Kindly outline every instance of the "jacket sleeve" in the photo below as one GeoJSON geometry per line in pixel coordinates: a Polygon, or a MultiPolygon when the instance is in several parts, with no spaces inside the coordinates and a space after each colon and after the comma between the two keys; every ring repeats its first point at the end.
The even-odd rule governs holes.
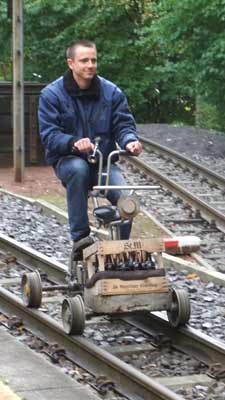
{"type": "Polygon", "coordinates": [[[42,142],[44,146],[50,153],[54,153],[60,156],[66,155],[70,153],[71,151],[72,142],[74,138],[72,135],[65,133],[61,124],[61,119],[57,97],[52,93],[50,97],[45,93],[41,93],[39,100],[38,116],[39,124],[39,129],[42,142]]]}
{"type": "Polygon", "coordinates": [[[113,94],[112,105],[112,116],[113,134],[116,141],[122,149],[125,149],[126,145],[130,142],[138,140],[138,138],[135,121],[133,116],[129,108],[127,100],[125,96],[119,88],[117,87],[113,94]]]}

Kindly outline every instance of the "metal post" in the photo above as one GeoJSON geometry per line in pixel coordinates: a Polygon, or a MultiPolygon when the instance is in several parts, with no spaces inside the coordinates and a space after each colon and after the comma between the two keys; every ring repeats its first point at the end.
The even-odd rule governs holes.
{"type": "Polygon", "coordinates": [[[14,178],[16,182],[22,182],[24,173],[24,87],[23,64],[23,0],[13,0],[13,147],[14,169],[14,178]]]}

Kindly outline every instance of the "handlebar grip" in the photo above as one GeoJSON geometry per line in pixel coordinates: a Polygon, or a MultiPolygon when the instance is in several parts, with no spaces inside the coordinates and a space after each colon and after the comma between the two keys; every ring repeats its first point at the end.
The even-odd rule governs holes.
{"type": "Polygon", "coordinates": [[[98,160],[96,153],[94,154],[92,154],[88,155],[88,162],[91,164],[96,164],[98,160]]]}
{"type": "Polygon", "coordinates": [[[100,140],[101,140],[101,137],[99,136],[94,139],[95,145],[92,153],[88,155],[88,162],[91,164],[96,164],[98,162],[98,158],[97,154],[100,140]]]}

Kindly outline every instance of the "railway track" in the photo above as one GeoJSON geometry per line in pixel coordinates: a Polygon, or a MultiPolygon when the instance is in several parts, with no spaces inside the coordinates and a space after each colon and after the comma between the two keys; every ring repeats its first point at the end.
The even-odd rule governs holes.
{"type": "Polygon", "coordinates": [[[217,174],[185,157],[181,156],[175,152],[145,139],[143,142],[145,150],[139,158],[129,160],[129,164],[124,161],[121,165],[129,183],[133,181],[143,184],[161,185],[160,189],[146,193],[144,198],[140,192],[140,198],[144,209],[160,221],[162,230],[167,235],[198,235],[201,239],[201,249],[200,254],[203,258],[195,257],[199,262],[208,267],[211,265],[217,270],[224,272],[225,240],[224,242],[225,226],[224,200],[225,194],[225,178],[217,174]]]}
{"type": "MultiPolygon", "coordinates": [[[[166,186],[181,198],[190,204],[210,223],[215,223],[224,233],[225,229],[225,178],[222,176],[197,163],[192,160],[177,153],[168,148],[157,144],[146,139],[142,139],[146,151],[140,159],[145,162],[138,164],[156,176],[166,186]]],[[[137,159],[138,163],[141,160],[137,159]]]]}
{"type": "MultiPolygon", "coordinates": [[[[141,137],[141,141],[144,147],[144,149],[150,153],[157,154],[161,157],[168,163],[174,163],[176,167],[180,168],[184,171],[189,172],[193,176],[200,176],[200,181],[210,183],[210,188],[216,188],[220,190],[222,195],[224,195],[225,185],[225,180],[224,176],[220,174],[215,172],[209,168],[194,161],[186,156],[184,156],[177,152],[167,147],[160,145],[157,143],[148,139],[141,137]]],[[[179,180],[179,175],[181,171],[176,171],[176,179],[179,180]]],[[[158,161],[153,159],[153,163],[158,161]]],[[[185,183],[181,181],[182,186],[185,183]]],[[[169,168],[169,174],[171,172],[169,168]]],[[[209,197],[211,194],[209,192],[209,197]]],[[[208,194],[203,194],[206,196],[208,194]]]]}
{"type": "Polygon", "coordinates": [[[139,194],[142,205],[145,211],[153,215],[161,224],[160,232],[166,236],[182,235],[198,235],[201,239],[201,249],[199,253],[201,257],[195,256],[198,262],[208,268],[212,267],[221,272],[225,272],[224,260],[225,252],[225,215],[223,211],[225,192],[225,178],[194,162],[169,149],[148,140],[142,138],[146,150],[141,157],[130,160],[128,165],[126,162],[122,167],[129,183],[150,184],[161,184],[160,189],[152,191],[139,194]]]}
{"type": "Polygon", "coordinates": [[[225,345],[190,328],[186,327],[176,330],[170,327],[162,316],[139,313],[106,318],[102,316],[89,319],[89,313],[87,309],[87,323],[84,337],[72,337],[65,334],[60,319],[60,304],[65,293],[44,294],[41,308],[38,310],[25,307],[21,299],[20,283],[22,274],[38,268],[43,280],[43,286],[49,283],[61,283],[65,281],[67,268],[59,263],[54,262],[35,251],[19,244],[13,240],[1,235],[0,246],[0,264],[1,268],[0,281],[0,311],[3,315],[0,320],[6,326],[13,325],[7,322],[13,314],[21,319],[23,336],[27,329],[40,337],[46,343],[56,342],[67,360],[81,367],[91,375],[97,390],[113,390],[119,395],[126,399],[140,398],[145,399],[172,399],[176,400],[185,398],[182,387],[188,387],[203,383],[210,385],[214,379],[223,379],[225,371],[222,366],[225,365],[225,345]],[[104,371],[105,379],[99,384],[99,371],[104,371]],[[103,332],[101,340],[96,336],[95,332],[103,332]],[[175,371],[172,362],[175,358],[177,366],[175,371]],[[135,328],[137,333],[130,334],[135,328]],[[137,359],[141,361],[138,366],[137,359]],[[115,331],[115,337],[111,333],[115,331]]]}
{"type": "MultiPolygon", "coordinates": [[[[148,171],[152,173],[170,190],[196,209],[198,213],[210,223],[215,223],[222,232],[225,232],[225,177],[222,176],[188,158],[183,156],[172,150],[158,144],[142,138],[144,145],[145,151],[143,155],[140,159],[145,162],[139,164],[148,171]]],[[[137,158],[137,162],[141,161],[137,158]]]]}

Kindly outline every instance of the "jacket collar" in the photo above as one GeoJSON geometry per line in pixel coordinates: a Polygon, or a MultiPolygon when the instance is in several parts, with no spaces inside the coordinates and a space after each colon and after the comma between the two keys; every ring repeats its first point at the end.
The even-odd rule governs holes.
{"type": "Polygon", "coordinates": [[[81,97],[86,97],[98,99],[100,96],[100,80],[96,74],[92,80],[90,87],[87,89],[80,89],[80,88],[74,78],[71,70],[70,69],[64,74],[63,79],[63,83],[64,87],[67,92],[72,98],[76,97],[83,98],[81,97]]]}

